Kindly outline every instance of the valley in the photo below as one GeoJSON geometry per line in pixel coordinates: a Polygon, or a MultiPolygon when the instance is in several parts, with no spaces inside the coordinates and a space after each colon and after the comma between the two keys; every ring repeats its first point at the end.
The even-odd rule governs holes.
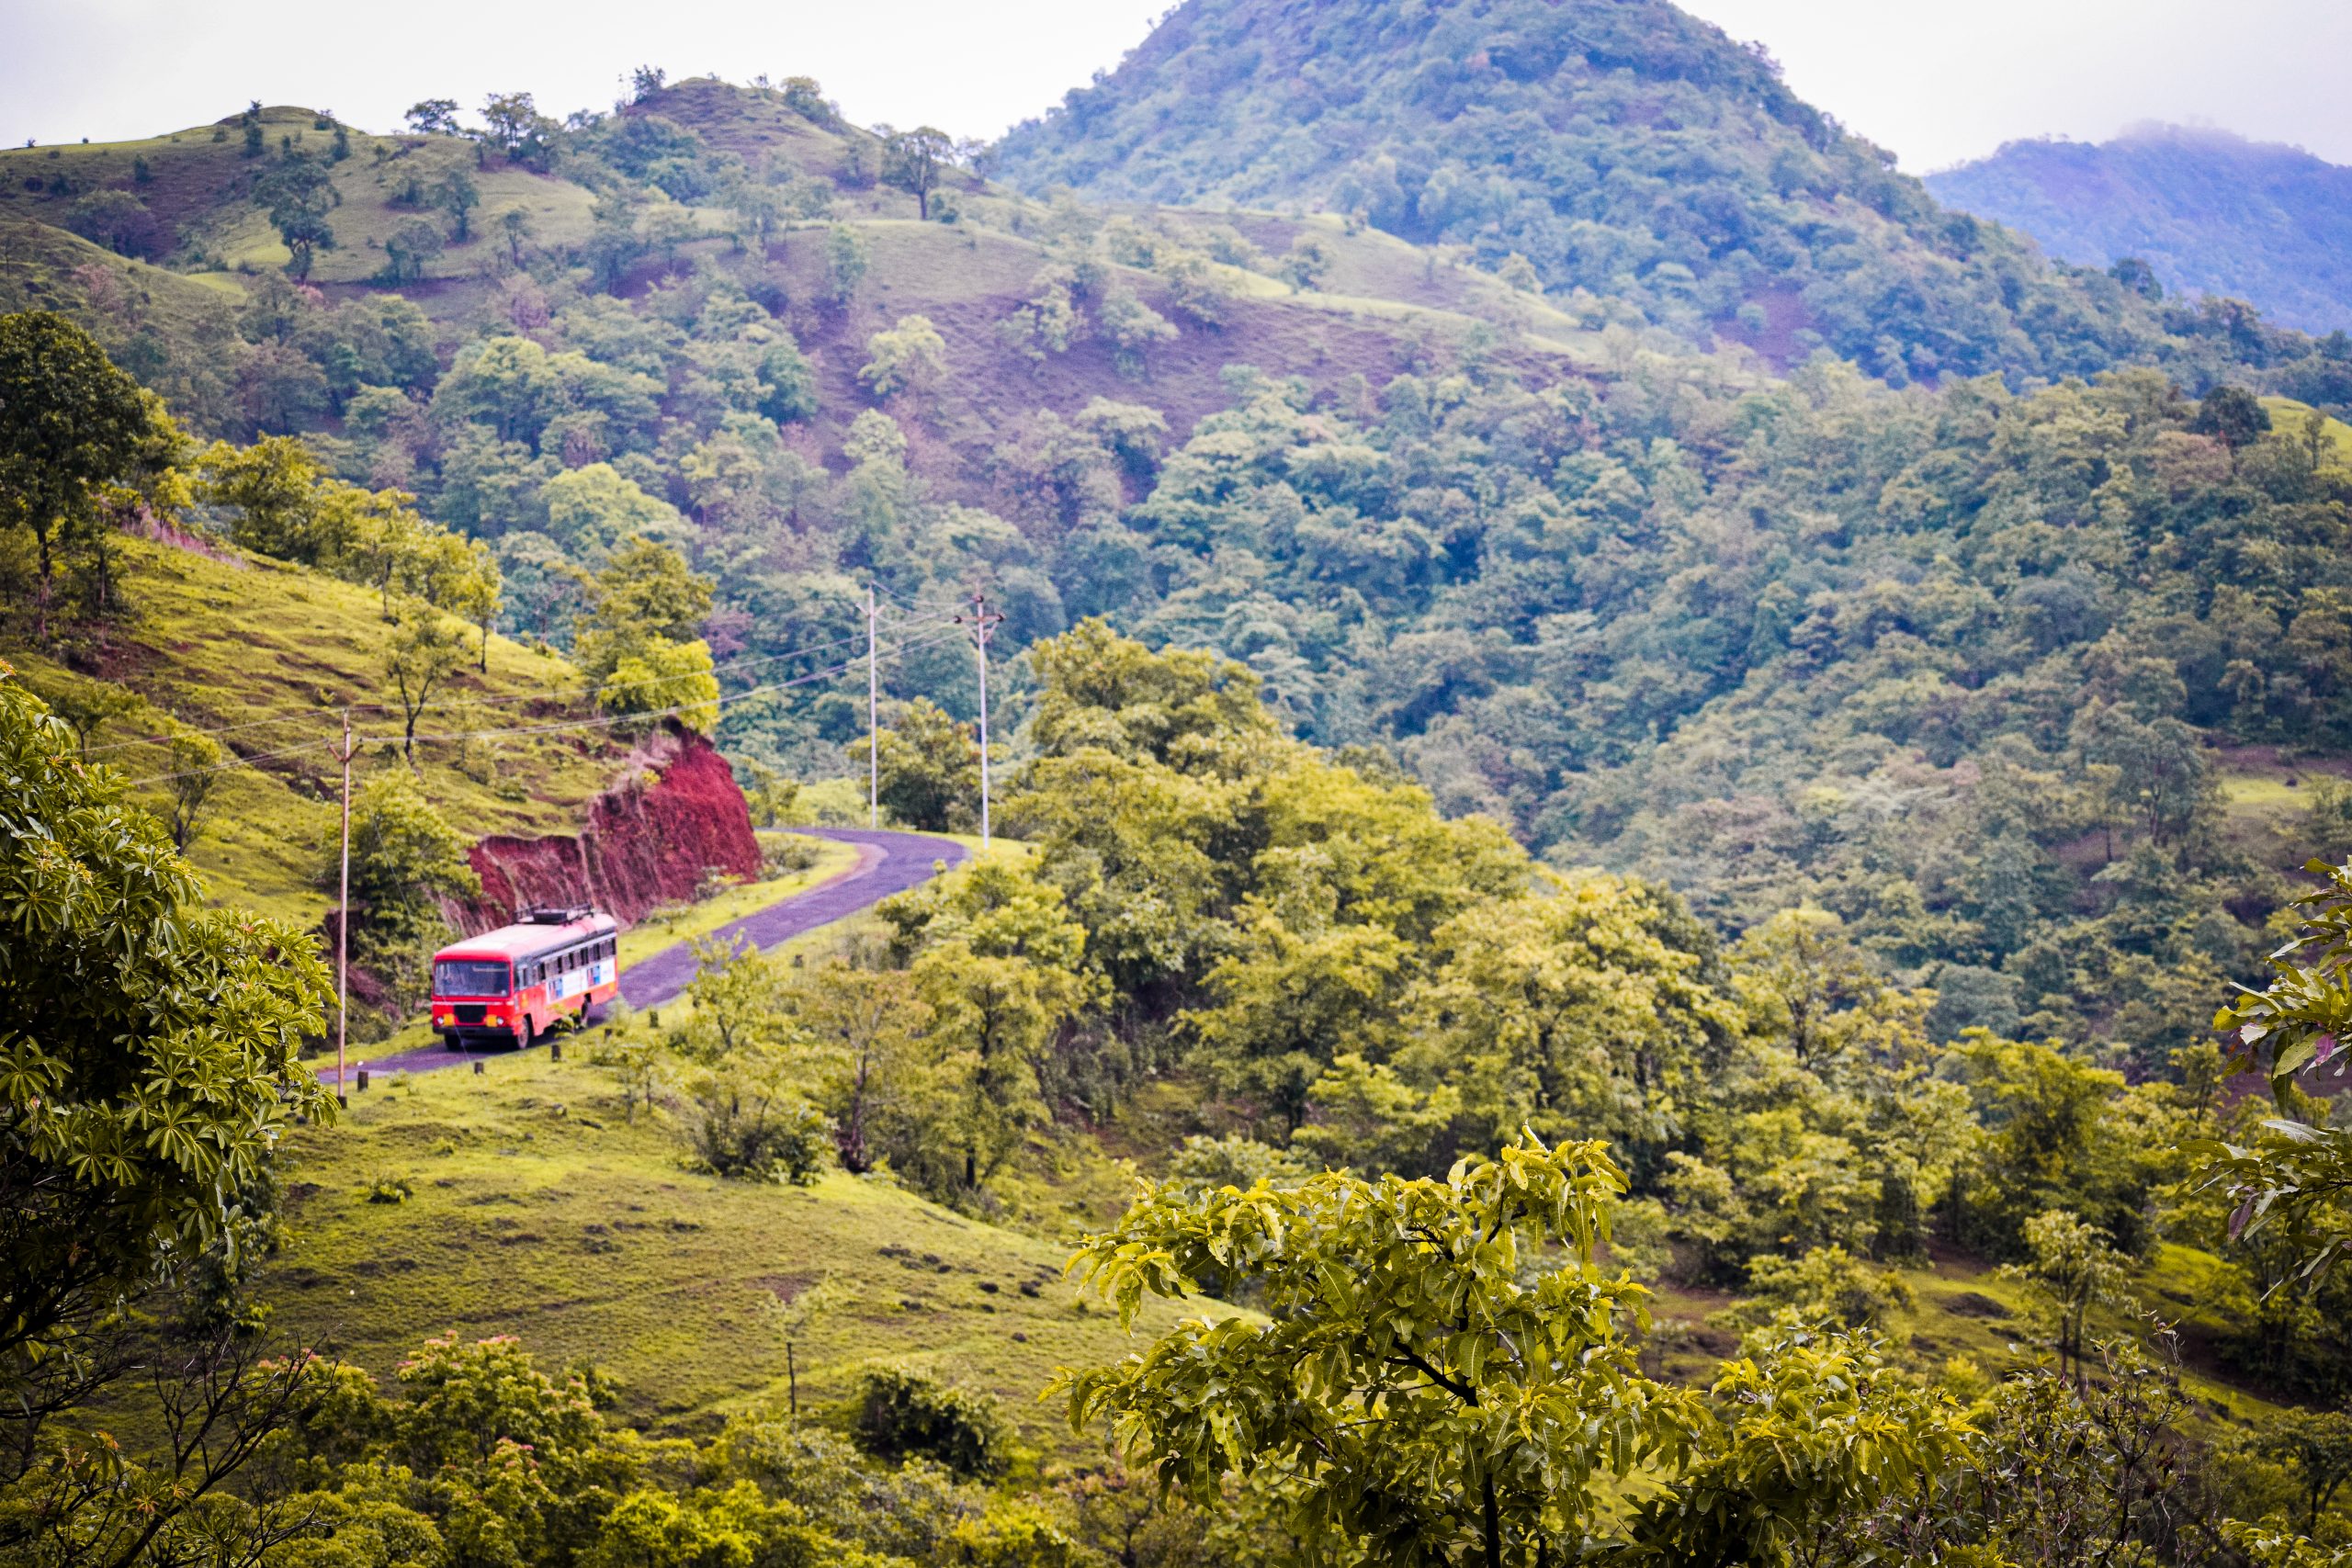
{"type": "Polygon", "coordinates": [[[1661,0],[1184,0],[1130,56],[990,144],[851,120],[816,81],[633,72],[610,111],[421,96],[400,128],[263,102],[134,141],[0,149],[0,1559],[130,1568],[1264,1568],[1919,1562],[2324,1568],[2352,1554],[2343,1032],[2352,938],[2352,355],[2308,289],[2242,304],[2210,244],[2158,254],[2169,280],[2048,237],[1992,165],[1924,182],[1788,86],[1769,56],[1661,0]],[[621,999],[552,1050],[450,1054],[429,1019],[438,950],[552,904],[616,919],[621,999]],[[353,1077],[331,1085],[344,949],[353,1077]]]}

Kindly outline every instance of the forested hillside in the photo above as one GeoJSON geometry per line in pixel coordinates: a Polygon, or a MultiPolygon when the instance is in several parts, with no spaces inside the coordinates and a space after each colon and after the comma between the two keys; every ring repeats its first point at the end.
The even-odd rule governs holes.
{"type": "Polygon", "coordinates": [[[1036,193],[1065,186],[1102,200],[1317,208],[1421,242],[1461,244],[1494,270],[1523,269],[1600,320],[1625,310],[1702,343],[1713,336],[1752,344],[1782,364],[1824,347],[1896,384],[1984,374],[2079,376],[2134,359],[2199,367],[2250,347],[2211,342],[2229,329],[2192,309],[2165,310],[2097,268],[2052,267],[2009,230],[1942,207],[1879,150],[1789,92],[1770,60],[1662,0],[1478,0],[1439,7],[1374,0],[1313,7],[1266,0],[1193,0],[1178,7],[1115,71],[1005,138],[990,165],[1010,182],[1036,193]]]}
{"type": "MultiPolygon", "coordinates": [[[[299,432],[334,482],[399,496],[489,552],[509,634],[570,649],[583,595],[571,570],[619,558],[633,538],[677,554],[712,583],[699,634],[730,701],[718,737],[739,754],[805,778],[843,770],[864,713],[853,691],[783,686],[862,637],[865,581],[912,627],[978,586],[1007,615],[1005,656],[1087,615],[1245,660],[1292,730],[1322,745],[1385,747],[1453,811],[1487,811],[1565,865],[1593,861],[1664,878],[1728,927],[1807,899],[1835,910],[1883,961],[1950,993],[1937,1026],[2063,1026],[2158,1066],[2193,1026],[2177,1000],[2245,970],[2298,847],[2226,801],[2346,742],[2346,459],[2324,412],[2352,394],[2352,355],[2226,310],[2083,363],[2159,362],[2038,389],[1996,377],[1894,388],[1823,358],[1779,378],[1735,349],[1706,358],[1578,301],[1349,221],[1191,208],[1123,211],[1003,195],[918,133],[872,135],[842,122],[813,87],[647,80],[616,113],[559,127],[509,95],[469,141],[447,106],[420,105],[417,134],[380,139],[283,109],[134,146],[9,152],[20,298],[67,304],[196,425],[248,439],[299,432]],[[111,236],[180,270],[102,252],[52,229],[127,203],[151,214],[111,236]]],[[[1853,148],[1699,23],[1610,7],[1630,55],[1605,74],[1624,94],[1698,94],[1853,148]]],[[[973,713],[969,656],[951,640],[910,631],[884,689],[973,713]]],[[[1423,27],[1277,37],[1326,61],[1452,49],[1471,11],[1423,27]]],[[[1189,80],[1161,56],[1264,20],[1247,9],[1180,11],[1120,81],[1189,80]]],[[[1600,25],[1571,7],[1545,24],[1566,83],[1599,70],[1556,27],[1600,25]]],[[[2108,280],[2067,280],[2018,252],[2018,276],[2122,299],[2108,280]]],[[[1819,283],[1792,254],[1770,273],[1800,292],[1819,283]]],[[[1704,183],[1658,175],[1679,201],[1704,183]]]]}
{"type": "Polygon", "coordinates": [[[0,1557],[196,1568],[1109,1568],[1890,1562],[2338,1568],[2351,1551],[2350,1134],[2335,1125],[2352,992],[2352,344],[2163,289],[2143,266],[2075,267],[1936,201],[1720,34],[1662,2],[1189,0],[1118,69],[995,148],[845,119],[815,82],[635,76],[610,113],[423,96],[398,132],[263,104],[143,142],[0,151],[0,1557]],[[601,791],[738,774],[767,819],[878,805],[900,826],[997,836],[967,864],[787,952],[706,945],[685,993],[550,1055],[337,1107],[300,1059],[327,1029],[322,838],[343,705],[365,712],[354,943],[396,1016],[451,911],[487,895],[473,837],[555,830],[601,791]]]}
{"type": "Polygon", "coordinates": [[[1993,156],[1930,175],[1924,182],[1939,201],[2030,235],[2054,258],[2100,269],[2126,261],[2143,262],[2165,291],[2245,299],[2276,321],[2316,334],[2343,330],[2352,320],[2352,271],[2344,260],[2352,233],[2352,172],[2293,147],[2252,142],[2219,130],[2145,125],[2103,143],[2041,139],[2007,143],[1993,156]]]}

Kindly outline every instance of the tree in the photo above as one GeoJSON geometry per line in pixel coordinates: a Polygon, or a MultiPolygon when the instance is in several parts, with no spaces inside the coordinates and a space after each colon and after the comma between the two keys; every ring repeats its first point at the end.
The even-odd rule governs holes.
{"type": "Polygon", "coordinates": [[[778,961],[740,941],[723,942],[714,937],[695,943],[698,969],[686,992],[694,1009],[685,1026],[672,1036],[673,1050],[684,1066],[681,1079],[688,1102],[688,1139],[699,1162],[718,1175],[775,1178],[806,1185],[821,1168],[833,1129],[801,1090],[810,1046],[790,1012],[779,1005],[782,979],[778,961]]]}
{"type": "Polygon", "coordinates": [[[817,966],[787,992],[794,1017],[823,1065],[822,1102],[836,1128],[836,1147],[842,1168],[855,1176],[872,1170],[880,1153],[884,1128],[899,1111],[922,1060],[931,1015],[911,976],[902,970],[865,970],[836,961],[817,966]]]}
{"type": "Polygon", "coordinates": [[[506,209],[498,215],[499,228],[508,245],[510,261],[517,267],[522,265],[524,243],[534,233],[534,224],[529,210],[518,206],[506,209]]]}
{"type": "Polygon", "coordinates": [[[1098,325],[1113,347],[1114,362],[1123,374],[1132,377],[1141,376],[1147,367],[1148,350],[1157,345],[1176,340],[1178,330],[1129,289],[1120,287],[1105,290],[1097,308],[1098,325]]]}
{"type": "Polygon", "coordinates": [[[596,693],[597,705],[605,712],[620,716],[641,715],[671,717],[688,729],[707,734],[717,727],[720,693],[708,644],[700,638],[679,642],[658,635],[645,637],[634,649],[620,658],[596,693]]]}
{"type": "Polygon", "coordinates": [[[1836,1562],[1871,1562],[1855,1528],[1888,1512],[1909,1517],[1938,1481],[1972,1479],[1971,1428],[1948,1397],[1921,1390],[1888,1361],[1881,1344],[1872,1338],[1815,1330],[1783,1318],[1747,1337],[1739,1359],[1726,1363],[1708,1393],[1713,1418],[1697,1434],[1693,1457],[1670,1486],[1635,1507],[1623,1562],[1662,1564],[1735,1563],[1804,1568],[1836,1562]]]}
{"type": "Polygon", "coordinates": [[[224,776],[225,748],[209,735],[176,726],[168,744],[167,756],[171,772],[164,780],[171,804],[168,819],[175,848],[184,854],[193,840],[210,797],[224,776]]]}
{"type": "Polygon", "coordinates": [[[1010,1468],[1012,1434],[993,1399],[948,1386],[908,1367],[884,1367],[864,1373],[855,1394],[852,1431],[861,1447],[881,1458],[896,1461],[916,1457],[929,1460],[968,1480],[992,1480],[1010,1468]]]}
{"type": "Polygon", "coordinates": [[[349,542],[332,532],[336,519],[323,514],[320,502],[322,473],[306,445],[296,436],[269,436],[242,449],[218,441],[197,456],[200,496],[212,505],[236,508],[229,536],[241,547],[281,559],[317,566],[335,557],[349,542]]]}
{"type": "Polygon", "coordinates": [[[887,134],[883,143],[882,179],[917,196],[920,220],[928,221],[930,197],[952,164],[955,152],[955,141],[943,131],[927,126],[911,130],[887,134]]]}
{"type": "Polygon", "coordinates": [[[432,195],[434,204],[447,214],[451,224],[450,240],[462,245],[469,240],[471,210],[480,205],[481,197],[479,188],[469,175],[461,168],[453,168],[435,186],[432,195]]]}
{"type": "Polygon", "coordinates": [[[2243,388],[2227,384],[2215,387],[2199,401],[2196,414],[2188,427],[2191,433],[2214,437],[2233,452],[2253,444],[2271,429],[2271,417],[2254,394],[2243,388]]]}
{"type": "Polygon", "coordinates": [[[427,266],[440,255],[446,244],[441,227],[427,218],[416,217],[404,220],[384,242],[386,260],[382,274],[383,280],[395,285],[421,280],[427,266]]]}
{"type": "MultiPolygon", "coordinates": [[[[956,720],[928,698],[917,697],[900,707],[890,728],[879,734],[877,798],[896,820],[922,831],[945,832],[977,818],[979,752],[973,727],[956,720]]],[[[850,761],[865,768],[878,739],[870,735],[848,747],[850,761]]]]}
{"type": "Polygon", "coordinates": [[[255,199],[266,209],[269,220],[290,253],[287,272],[296,278],[308,277],[315,252],[335,249],[336,242],[327,216],[338,199],[326,164],[299,153],[283,159],[255,185],[255,199]]]}
{"type": "MultiPolygon", "coordinates": [[[[412,774],[396,771],[366,780],[353,796],[350,837],[351,951],[356,960],[379,976],[396,1004],[406,1005],[423,991],[427,956],[447,931],[441,900],[479,898],[482,886],[469,857],[470,842],[432,807],[412,774]]],[[[339,887],[340,856],[332,852],[323,858],[316,874],[317,885],[331,891],[339,887]]]]}
{"type": "Polygon", "coordinates": [[[2352,1414],[2342,1410],[2302,1410],[2290,1408],[2277,1414],[2267,1422],[2256,1441],[2258,1451],[2292,1468],[2301,1487],[2304,1517],[2301,1528],[2306,1535],[2317,1534],[2321,1516],[2347,1481],[2352,1481],[2352,1414]]]}
{"type": "Polygon", "coordinates": [[[382,672],[396,693],[403,717],[403,754],[413,770],[416,722],[434,692],[462,669],[466,661],[463,633],[458,625],[423,599],[409,598],[398,604],[382,656],[382,672]]]}
{"type": "Polygon", "coordinates": [[[123,479],[138,461],[151,415],[137,381],[115,367],[96,342],[63,316],[43,310],[0,315],[0,525],[29,530],[39,549],[38,635],[46,637],[54,545],[103,526],[102,488],[123,479]]]}
{"type": "Polygon", "coordinates": [[[482,143],[510,161],[542,169],[554,153],[561,128],[537,109],[533,95],[524,92],[489,95],[481,105],[482,143]]]}
{"type": "Polygon", "coordinates": [[[93,192],[77,199],[67,211],[67,226],[81,236],[120,254],[130,255],[143,249],[154,225],[153,216],[141,198],[128,191],[108,189],[93,192]]]}
{"type": "MultiPolygon", "coordinates": [[[[0,1392],[13,1418],[38,1417],[85,1389],[90,1338],[123,1303],[151,1289],[169,1264],[222,1248],[233,1258],[252,1241],[250,1201],[290,1116],[331,1117],[332,1100],[298,1057],[302,1040],[322,1031],[329,988],[313,937],[284,922],[203,906],[201,885],[151,818],[126,803],[119,775],[78,765],[71,734],[0,665],[0,772],[13,782],[0,798],[0,1121],[10,1152],[0,1163],[0,1392]]],[[[28,1433],[5,1461],[11,1478],[36,1449],[28,1433]]]]}
{"type": "Polygon", "coordinates": [[[868,363],[859,370],[859,378],[877,400],[887,400],[903,393],[922,393],[933,388],[946,377],[945,344],[929,317],[917,314],[899,317],[890,329],[874,333],[867,340],[868,363]]]}
{"type": "Polygon", "coordinates": [[[640,536],[630,536],[594,577],[582,580],[591,603],[575,622],[575,652],[579,670],[593,690],[602,690],[625,659],[642,658],[655,639],[675,644],[695,641],[711,612],[711,581],[694,574],[679,552],[640,536]]]}
{"type": "Polygon", "coordinates": [[[2106,1233],[2063,1210],[2048,1210],[2028,1220],[2023,1229],[2029,1261],[2006,1267],[2003,1272],[2030,1285],[2044,1302],[2052,1318],[2061,1376],[2066,1375],[2070,1363],[2078,1384],[2085,1377],[2086,1323],[2093,1307],[2125,1301],[2126,1258],[2109,1245],[2106,1233]]]}
{"type": "Polygon", "coordinates": [[[40,693],[52,716],[68,725],[74,735],[82,761],[88,764],[90,744],[104,725],[118,717],[125,717],[145,706],[144,702],[135,692],[103,681],[88,680],[40,693]]]}
{"type": "Polygon", "coordinates": [[[863,236],[853,227],[837,223],[828,229],[825,250],[825,297],[837,310],[846,307],[854,298],[870,265],[867,245],[863,236]]]}
{"type": "Polygon", "coordinates": [[[1228,1272],[1259,1292],[1264,1317],[1189,1318],[1136,1356],[1060,1378],[1074,1429],[1106,1418],[1127,1461],[1207,1504],[1229,1475],[1277,1488],[1277,1519],[1314,1555],[1404,1564],[1571,1561],[1602,1512],[1611,1477],[1683,1463],[1706,1418],[1692,1397],[1642,1375],[1632,1335],[1643,1320],[1643,1288],[1595,1262],[1624,1179],[1597,1142],[1547,1148],[1529,1138],[1437,1179],[1369,1181],[1326,1173],[1291,1188],[1149,1189],[1114,1228],[1086,1239],[1072,1267],[1132,1324],[1146,1296],[1183,1297],[1205,1276],[1228,1272]],[[1521,1282],[1521,1262],[1557,1245],[1562,1256],[1532,1284],[1521,1282]]]}
{"type": "Polygon", "coordinates": [[[458,106],[453,98],[431,98],[415,103],[407,110],[404,118],[413,130],[420,134],[457,136],[464,134],[456,118],[458,106]]]}
{"type": "Polygon", "coordinates": [[[503,571],[496,555],[481,540],[465,541],[469,569],[458,581],[445,607],[470,621],[479,632],[477,671],[487,673],[488,647],[492,629],[503,608],[503,571]]]}

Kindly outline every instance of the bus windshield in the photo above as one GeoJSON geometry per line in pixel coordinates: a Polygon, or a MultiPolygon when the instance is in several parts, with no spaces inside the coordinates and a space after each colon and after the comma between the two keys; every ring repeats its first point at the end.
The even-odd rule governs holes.
{"type": "Polygon", "coordinates": [[[455,959],[436,961],[434,965],[433,992],[435,997],[503,997],[509,993],[507,963],[497,961],[455,959]]]}

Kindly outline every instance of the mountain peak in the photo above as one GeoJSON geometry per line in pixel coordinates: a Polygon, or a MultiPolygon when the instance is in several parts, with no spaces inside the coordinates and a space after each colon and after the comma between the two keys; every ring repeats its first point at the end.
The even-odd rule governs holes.
{"type": "Polygon", "coordinates": [[[1463,244],[1490,268],[1522,255],[1553,293],[1632,299],[1654,321],[1700,342],[1733,338],[1789,359],[1825,346],[1895,382],[1997,371],[2033,375],[2075,374],[2153,334],[2143,304],[2119,288],[2055,273],[2007,232],[1941,209],[1920,183],[1893,171],[1891,157],[1793,95],[1767,55],[1662,0],[1186,0],[1114,72],[1005,138],[995,168],[1012,184],[1118,199],[1321,207],[1418,242],[1463,244]]]}

